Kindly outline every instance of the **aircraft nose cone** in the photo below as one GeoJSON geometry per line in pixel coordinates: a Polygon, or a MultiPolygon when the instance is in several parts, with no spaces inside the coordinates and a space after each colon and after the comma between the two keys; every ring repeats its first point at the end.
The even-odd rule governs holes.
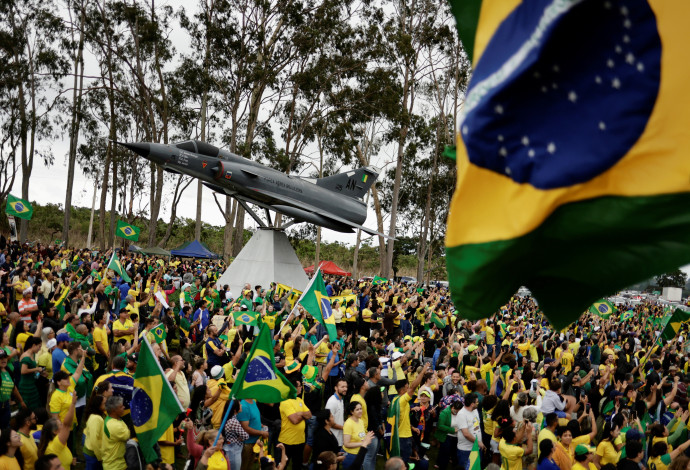
{"type": "Polygon", "coordinates": [[[141,156],[148,157],[150,153],[150,143],[127,143],[119,142],[120,145],[124,146],[129,149],[141,156]]]}

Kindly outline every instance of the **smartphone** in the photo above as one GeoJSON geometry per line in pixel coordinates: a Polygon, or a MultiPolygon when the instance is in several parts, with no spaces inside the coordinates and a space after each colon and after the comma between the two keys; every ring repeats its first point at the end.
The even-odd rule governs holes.
{"type": "Polygon", "coordinates": [[[591,408],[591,404],[589,403],[587,403],[586,406],[586,413],[588,414],[590,412],[591,408]]]}

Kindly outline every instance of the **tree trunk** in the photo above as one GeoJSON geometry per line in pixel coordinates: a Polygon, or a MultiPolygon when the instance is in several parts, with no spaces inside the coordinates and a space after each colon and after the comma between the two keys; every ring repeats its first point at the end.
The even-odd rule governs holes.
{"type": "Polygon", "coordinates": [[[149,231],[148,246],[154,246],[157,234],[158,218],[160,211],[161,200],[162,196],[164,172],[163,168],[159,165],[153,165],[152,174],[155,170],[155,175],[153,178],[152,184],[154,190],[151,199],[151,217],[149,227],[149,231]]]}
{"type": "Polygon", "coordinates": [[[84,33],[85,9],[82,2],[79,24],[80,28],[78,47],[74,62],[73,98],[72,103],[73,103],[70,129],[70,145],[68,155],[68,171],[64,210],[63,231],[62,237],[64,241],[65,246],[69,246],[69,232],[72,204],[72,198],[76,158],[78,140],[80,127],[82,116],[81,108],[84,72],[83,49],[84,45],[84,33]]]}
{"type": "Polygon", "coordinates": [[[235,218],[235,214],[238,206],[237,201],[227,195],[225,198],[225,214],[229,215],[225,217],[224,238],[223,258],[227,263],[232,256],[233,250],[233,233],[234,235],[233,223],[235,218]]]}
{"type": "Polygon", "coordinates": [[[113,179],[111,195],[110,222],[110,226],[108,232],[108,236],[109,246],[114,247],[115,245],[115,231],[117,220],[118,213],[116,205],[118,194],[118,165],[117,158],[114,158],[112,163],[113,173],[113,179]]]}

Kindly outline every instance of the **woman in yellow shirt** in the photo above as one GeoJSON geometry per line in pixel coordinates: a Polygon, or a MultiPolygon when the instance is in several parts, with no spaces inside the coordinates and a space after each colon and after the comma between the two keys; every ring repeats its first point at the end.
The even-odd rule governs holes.
{"type": "Polygon", "coordinates": [[[363,408],[360,402],[355,401],[351,401],[347,409],[350,416],[343,425],[343,449],[346,453],[343,463],[343,468],[349,468],[353,464],[360,449],[365,445],[364,442],[367,432],[362,418],[363,414],[363,408]]]}
{"type": "Polygon", "coordinates": [[[94,394],[89,401],[86,412],[86,423],[84,429],[84,438],[83,452],[87,468],[97,468],[102,461],[102,450],[101,443],[104,424],[106,396],[94,394]]]}
{"type": "Polygon", "coordinates": [[[354,300],[349,300],[346,305],[345,317],[346,319],[346,331],[348,335],[355,335],[356,331],[357,323],[357,310],[354,304],[354,300]]]}
{"type": "Polygon", "coordinates": [[[7,432],[3,429],[2,435],[0,435],[0,468],[4,470],[17,470],[24,469],[24,462],[22,454],[18,451],[22,445],[22,441],[19,434],[13,430],[7,432]]]}
{"type": "Polygon", "coordinates": [[[620,433],[620,429],[617,425],[607,422],[604,427],[602,438],[596,449],[596,453],[594,457],[594,463],[599,468],[610,463],[616,465],[620,459],[622,443],[617,445],[614,442],[620,433]]]}
{"type": "Polygon", "coordinates": [[[64,418],[64,422],[54,418],[49,419],[42,428],[41,437],[38,448],[38,455],[52,454],[57,455],[63,467],[68,470],[74,465],[76,465],[76,461],[67,445],[75,413],[75,405],[77,398],[77,394],[73,393],[70,407],[64,418]]]}

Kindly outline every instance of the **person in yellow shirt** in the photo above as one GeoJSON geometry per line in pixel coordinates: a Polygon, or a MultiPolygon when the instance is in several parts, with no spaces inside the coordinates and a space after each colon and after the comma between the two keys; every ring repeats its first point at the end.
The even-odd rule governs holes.
{"type": "Polygon", "coordinates": [[[522,460],[523,456],[531,455],[533,451],[533,439],[532,424],[528,422],[523,422],[518,425],[517,430],[513,428],[512,424],[508,427],[504,427],[502,431],[502,437],[499,443],[499,452],[501,456],[501,470],[523,470],[522,460]],[[527,438],[523,448],[521,444],[524,440],[525,435],[527,438]]]}
{"type": "MultiPolygon", "coordinates": [[[[37,453],[38,449],[35,441],[31,434],[31,426],[36,424],[36,417],[33,410],[23,408],[25,409],[20,409],[15,418],[16,427],[22,444],[20,449],[23,459],[23,466],[24,470],[34,470],[35,463],[38,457],[37,453]]],[[[1,464],[0,468],[4,468],[1,464]]]]}
{"type": "Polygon", "coordinates": [[[38,455],[54,454],[57,455],[63,467],[67,470],[76,464],[76,460],[73,455],[68,446],[68,441],[74,420],[75,412],[75,406],[77,399],[77,393],[72,393],[69,408],[63,420],[57,419],[54,417],[48,420],[44,425],[41,432],[41,438],[38,447],[38,455]]]}
{"type": "Polygon", "coordinates": [[[413,398],[415,391],[421,383],[431,364],[427,362],[423,366],[422,370],[417,376],[414,382],[410,383],[405,379],[396,381],[395,386],[398,395],[393,398],[390,404],[393,416],[388,418],[388,422],[393,426],[397,427],[399,439],[399,446],[401,453],[400,457],[406,462],[410,462],[411,453],[413,445],[412,438],[412,433],[410,421],[410,402],[413,398]]]}
{"type": "Polygon", "coordinates": [[[352,466],[361,447],[365,446],[366,442],[364,440],[367,435],[367,431],[362,419],[363,409],[361,403],[355,401],[351,401],[347,410],[350,416],[345,422],[343,426],[343,449],[346,453],[343,463],[343,468],[348,468],[352,466]]]}
{"type": "MultiPolygon", "coordinates": [[[[620,435],[620,429],[618,425],[607,422],[604,426],[601,440],[596,449],[596,453],[594,457],[594,464],[599,468],[610,463],[616,465],[620,458],[623,443],[617,444],[615,442],[616,438],[620,435]]],[[[578,453],[577,446],[575,451],[576,457],[578,453]]]]}
{"type": "Polygon", "coordinates": [[[108,338],[110,331],[106,323],[107,319],[105,312],[99,311],[94,316],[94,320],[96,324],[93,331],[93,342],[96,353],[95,357],[96,367],[94,374],[94,379],[96,379],[107,371],[107,367],[110,357],[108,338]]]}
{"type": "Polygon", "coordinates": [[[563,374],[565,375],[569,374],[572,369],[574,362],[574,357],[570,349],[567,349],[562,352],[560,359],[560,362],[563,367],[563,374]]]}
{"type": "Polygon", "coordinates": [[[289,399],[281,402],[279,407],[281,420],[281,428],[278,440],[284,445],[288,461],[292,463],[292,470],[301,470],[304,450],[304,446],[306,441],[305,426],[307,420],[311,419],[312,414],[300,397],[302,394],[302,385],[299,380],[294,384],[296,389],[297,398],[293,399],[289,399]]]}
{"type": "Polygon", "coordinates": [[[0,457],[0,469],[5,470],[15,470],[26,469],[26,466],[20,466],[17,455],[21,455],[19,450],[23,444],[19,434],[16,431],[12,430],[7,434],[4,429],[0,439],[0,447],[3,453],[0,457]]]}
{"type": "MultiPolygon", "coordinates": [[[[77,395],[75,391],[78,382],[82,375],[86,358],[86,354],[82,354],[81,359],[73,376],[63,370],[55,371],[53,379],[56,388],[49,400],[49,410],[52,416],[59,419],[65,425],[67,425],[67,417],[73,397],[77,395]]],[[[76,422],[72,420],[71,423],[73,427],[78,426],[76,422]]]]}
{"type": "Polygon", "coordinates": [[[118,341],[123,338],[131,344],[134,339],[135,328],[134,323],[129,316],[129,311],[125,308],[121,308],[119,314],[119,318],[113,324],[113,331],[114,341],[118,341]]]}
{"type": "Polygon", "coordinates": [[[126,470],[127,466],[124,458],[126,447],[126,442],[130,437],[130,433],[127,426],[121,418],[125,413],[125,408],[122,397],[113,395],[108,398],[105,405],[107,414],[105,418],[101,443],[102,443],[103,468],[110,470],[126,470]]]}
{"type": "Polygon", "coordinates": [[[588,447],[581,444],[575,447],[575,463],[572,467],[572,470],[596,470],[598,467],[593,463],[592,458],[592,453],[588,447]]]}
{"type": "Polygon", "coordinates": [[[83,452],[87,467],[91,466],[96,469],[102,460],[102,445],[101,445],[104,422],[106,397],[102,395],[93,394],[90,399],[85,413],[86,423],[83,431],[84,437],[83,452]]]}
{"type": "Polygon", "coordinates": [[[345,315],[346,331],[348,335],[355,335],[356,331],[357,320],[357,316],[358,312],[354,304],[355,301],[351,299],[347,302],[346,306],[345,315]]]}

